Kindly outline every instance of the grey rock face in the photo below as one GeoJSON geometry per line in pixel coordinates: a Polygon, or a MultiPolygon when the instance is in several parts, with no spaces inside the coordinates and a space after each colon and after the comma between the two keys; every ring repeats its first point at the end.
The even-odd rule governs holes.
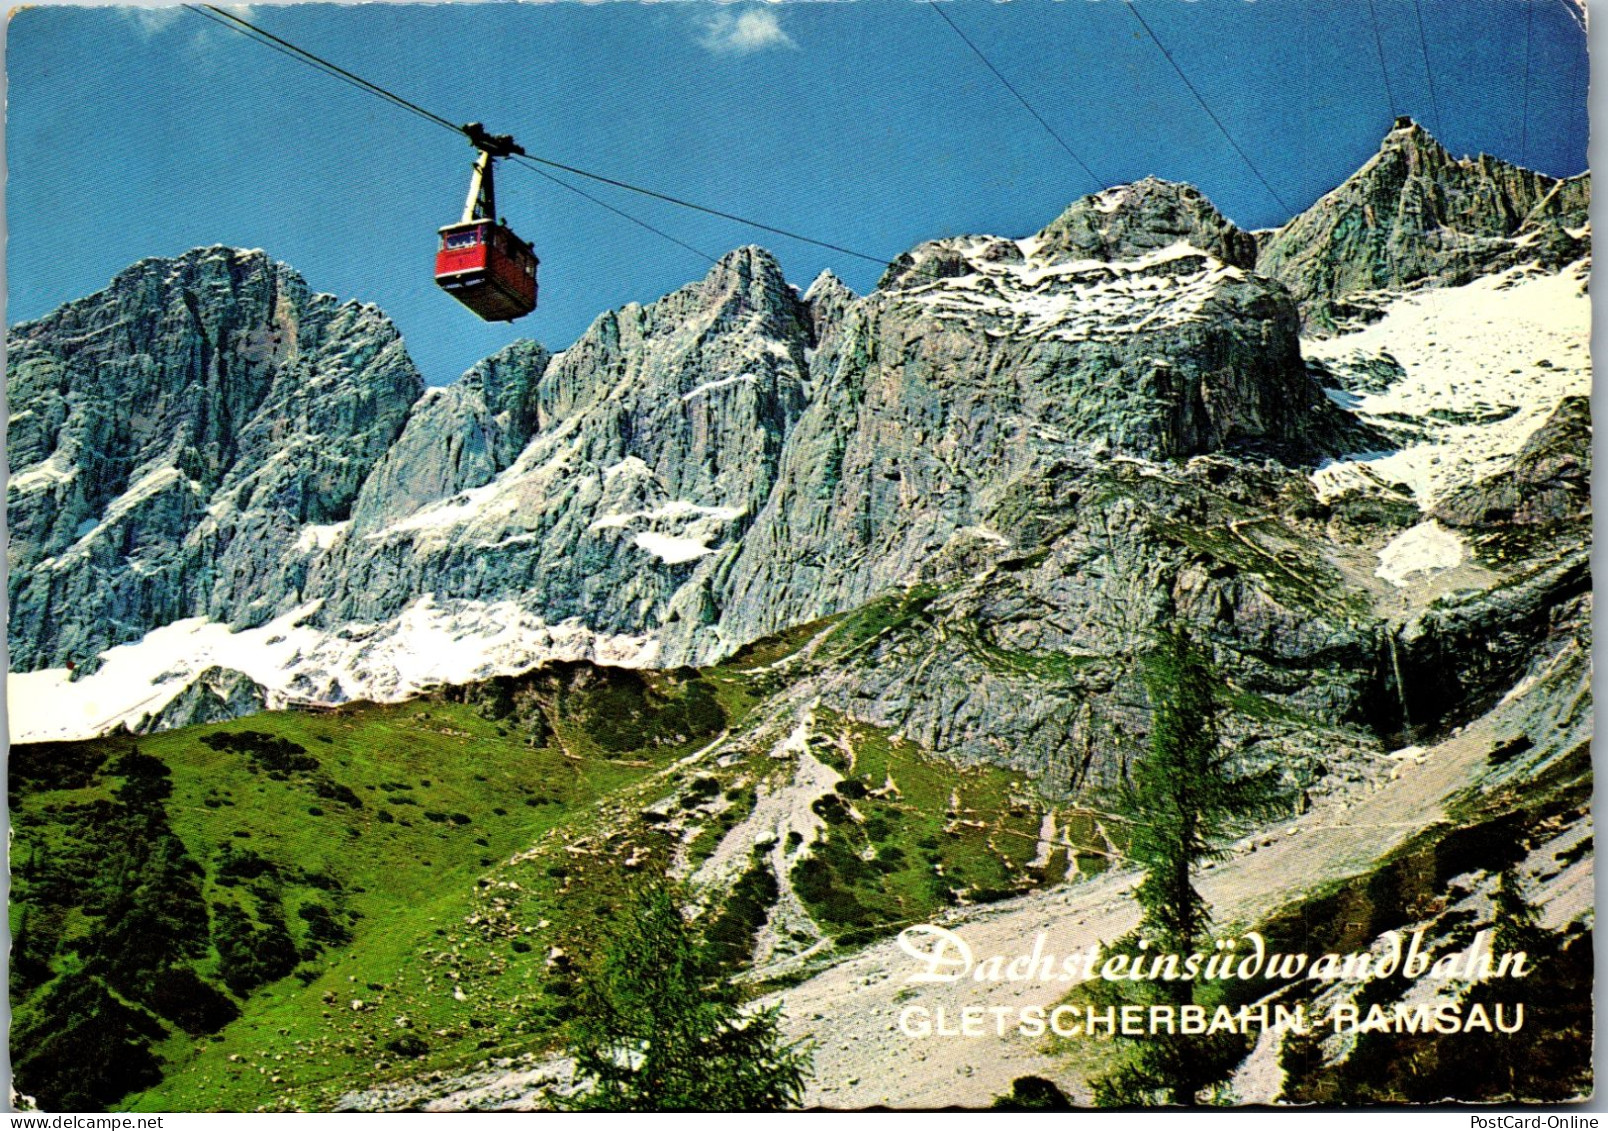
{"type": "Polygon", "coordinates": [[[1592,437],[1589,400],[1583,396],[1566,397],[1549,419],[1525,443],[1506,471],[1458,490],[1436,505],[1432,514],[1450,526],[1487,529],[1511,525],[1530,526],[1589,516],[1592,437]]]}
{"type": "Polygon", "coordinates": [[[824,343],[841,323],[847,311],[857,298],[851,289],[829,270],[824,270],[804,293],[803,300],[809,311],[809,318],[813,336],[817,345],[824,343]]]}
{"type": "Polygon", "coordinates": [[[537,387],[551,357],[548,351],[537,343],[521,340],[479,363],[454,384],[429,391],[414,403],[404,430],[367,477],[352,512],[353,531],[367,532],[469,488],[479,487],[513,463],[535,432],[537,417],[537,387]]]}
{"type": "Polygon", "coordinates": [[[916,578],[929,560],[968,540],[1009,538],[984,520],[1003,495],[1059,461],[1096,452],[1164,460],[1224,449],[1275,449],[1299,457],[1330,448],[1351,424],[1313,385],[1300,361],[1295,309],[1283,287],[1174,242],[1135,260],[1109,264],[1043,259],[1008,241],[974,238],[923,244],[893,265],[880,290],[857,303],[811,363],[815,396],[790,437],[776,487],[724,579],[719,630],[690,651],[693,659],[705,660],[746,639],[857,604],[916,578]]]}
{"type": "Polygon", "coordinates": [[[297,540],[305,526],[344,521],[368,471],[396,437],[422,383],[392,325],[374,307],[311,294],[297,274],[259,253],[207,247],[173,260],[143,260],[117,277],[107,289],[10,331],[8,364],[11,657],[14,670],[92,659],[98,651],[183,616],[210,615],[239,624],[263,618],[300,586],[297,540]]]}
{"type": "Polygon", "coordinates": [[[1206,197],[1192,186],[1148,177],[1136,183],[1116,187],[1080,200],[1037,235],[1037,255],[1066,260],[1084,259],[1115,260],[1130,259],[1181,242],[1205,252],[1228,265],[1248,270],[1256,268],[1257,244],[1255,236],[1240,229],[1222,216],[1206,197]]]}
{"type": "Polygon", "coordinates": [[[1303,476],[1280,467],[1251,472],[1208,456],[1162,473],[1130,462],[1065,462],[1015,484],[987,515],[987,529],[1004,532],[1015,551],[983,543],[981,560],[922,581],[877,616],[891,626],[821,678],[823,701],[961,761],[988,761],[1026,771],[1063,790],[1112,782],[1126,759],[1141,755],[1149,715],[1135,660],[1159,624],[1181,620],[1209,642],[1244,699],[1231,727],[1234,744],[1250,759],[1280,757],[1303,786],[1345,766],[1377,709],[1373,676],[1376,630],[1364,609],[1343,599],[1344,586],[1300,513],[1311,494],[1303,476]]]}
{"type": "MultiPolygon", "coordinates": [[[[362,519],[313,566],[309,589],[327,597],[325,624],[393,617],[426,591],[453,598],[519,601],[551,623],[577,618],[596,631],[650,634],[671,611],[672,601],[709,556],[740,537],[768,495],[786,437],[805,406],[808,350],[814,341],[810,309],[787,284],[773,258],[755,247],[728,254],[705,279],[645,307],[632,306],[601,316],[575,344],[550,360],[534,383],[523,377],[518,399],[536,431],[516,460],[494,477],[436,478],[392,506],[392,489],[378,477],[397,475],[388,459],[366,491],[362,519]]],[[[434,404],[450,394],[436,394],[417,412],[417,440],[406,434],[393,467],[424,475],[433,467],[428,453],[444,442],[434,404]]],[[[690,616],[701,617],[698,581],[682,597],[690,616]]],[[[443,416],[461,416],[460,397],[443,416]]]]}
{"type": "Polygon", "coordinates": [[[214,665],[199,673],[178,696],[171,700],[156,714],[147,716],[132,728],[138,733],[147,733],[237,718],[265,710],[268,698],[264,688],[242,673],[214,665]]]}
{"type": "Polygon", "coordinates": [[[1322,329],[1346,313],[1330,307],[1349,294],[1416,284],[1456,285],[1509,262],[1537,262],[1546,267],[1558,267],[1589,252],[1589,234],[1581,231],[1589,204],[1589,178],[1584,175],[1563,182],[1486,155],[1456,160],[1418,124],[1409,122],[1390,131],[1377,155],[1344,183],[1262,241],[1256,269],[1283,282],[1295,296],[1308,323],[1322,329]]]}
{"type": "Polygon", "coordinates": [[[1398,633],[1399,654],[1409,711],[1418,720],[1438,719],[1475,706],[1486,707],[1522,675],[1530,660],[1557,638],[1571,635],[1590,640],[1591,573],[1588,547],[1577,546],[1490,590],[1452,593],[1412,620],[1398,633]]]}

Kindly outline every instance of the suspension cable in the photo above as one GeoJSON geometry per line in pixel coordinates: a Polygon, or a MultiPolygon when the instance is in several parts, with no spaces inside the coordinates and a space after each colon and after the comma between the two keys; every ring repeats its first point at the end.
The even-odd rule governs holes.
{"type": "Polygon", "coordinates": [[[1425,69],[1427,83],[1435,119],[1435,131],[1438,137],[1442,134],[1442,121],[1440,116],[1432,69],[1427,50],[1427,43],[1419,0],[1412,0],[1419,32],[1420,43],[1425,69]]]}
{"type": "Polygon", "coordinates": [[[1367,0],[1380,66],[1389,104],[1389,112],[1393,118],[1397,112],[1397,104],[1390,81],[1388,68],[1386,64],[1382,43],[1382,38],[1375,6],[1375,0],[1367,0]]]}
{"type": "Polygon", "coordinates": [[[970,38],[962,31],[935,0],[927,0],[927,6],[938,15],[971,50],[1039,124],[1059,145],[1097,187],[1102,190],[1109,187],[1102,179],[1095,175],[1086,163],[1050,125],[970,38]]]}
{"type": "Polygon", "coordinates": [[[1525,0],[1526,22],[1523,99],[1521,122],[1521,164],[1528,166],[1528,115],[1531,79],[1531,47],[1534,4],[1533,0],[1525,0]]]}
{"type": "MultiPolygon", "coordinates": [[[[456,133],[466,133],[462,127],[395,93],[215,5],[184,4],[186,8],[234,30],[251,39],[380,98],[399,108],[456,133]]],[[[886,258],[872,255],[671,195],[527,152],[518,162],[539,172],[538,166],[545,166],[688,209],[881,265],[888,263],[886,258]]],[[[594,202],[712,262],[713,258],[636,218],[585,193],[580,193],[594,202]]],[[[548,179],[578,192],[575,187],[549,175],[548,179]]]]}
{"type": "Polygon", "coordinates": [[[1272,187],[1246,152],[1235,139],[1148,23],[1139,9],[1140,4],[1126,1],[1123,5],[1131,12],[1210,118],[1271,197],[1292,216],[1298,211],[1287,203],[1272,187]]]}

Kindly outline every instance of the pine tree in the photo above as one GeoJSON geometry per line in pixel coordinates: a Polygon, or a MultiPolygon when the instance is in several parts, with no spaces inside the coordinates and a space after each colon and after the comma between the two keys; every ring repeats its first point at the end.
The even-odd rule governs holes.
{"type": "Polygon", "coordinates": [[[591,1086],[576,1097],[575,1106],[591,1110],[634,1111],[755,1111],[795,1107],[802,1098],[811,1056],[802,1043],[787,1043],[780,1031],[780,1009],[750,1010],[742,1008],[740,991],[712,965],[669,884],[655,883],[645,888],[614,926],[605,952],[581,989],[579,1012],[570,1029],[578,1076],[591,1086]]]}
{"type": "MultiPolygon", "coordinates": [[[[1226,707],[1224,681],[1205,650],[1182,630],[1164,630],[1143,660],[1142,674],[1152,713],[1147,756],[1136,760],[1107,804],[1127,830],[1126,855],[1145,872],[1134,893],[1142,914],[1138,936],[1127,941],[1133,949],[1144,939],[1151,953],[1189,954],[1207,944],[1211,911],[1195,885],[1195,874],[1206,861],[1225,858],[1228,843],[1246,827],[1271,814],[1280,802],[1276,771],[1242,774],[1221,739],[1219,722],[1226,707]]],[[[1151,1034],[1141,1040],[1131,1060],[1095,1084],[1096,1102],[1103,1106],[1197,1103],[1199,1094],[1222,1079],[1226,1051],[1219,1042],[1181,1035],[1151,1034]]],[[[1180,981],[1139,982],[1124,992],[1145,997],[1148,1004],[1204,1004],[1199,983],[1180,981]]]]}

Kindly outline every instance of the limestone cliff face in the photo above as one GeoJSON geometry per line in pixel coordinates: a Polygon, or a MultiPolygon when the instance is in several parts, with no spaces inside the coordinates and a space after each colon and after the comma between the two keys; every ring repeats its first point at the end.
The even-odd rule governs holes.
{"type": "MultiPolygon", "coordinates": [[[[394,330],[374,309],[310,294],[296,274],[259,254],[212,248],[135,265],[103,292],[11,331],[12,670],[94,664],[95,653],[186,617],[237,627],[230,652],[182,659],[152,684],[144,726],[171,726],[284,700],[404,695],[443,678],[475,679],[554,657],[668,666],[717,660],[762,636],[831,615],[862,619],[865,641],[813,677],[820,700],[962,761],[992,759],[1071,787],[1116,773],[1146,726],[1133,660],[1156,624],[1180,619],[1196,627],[1256,712],[1234,735],[1248,752],[1329,773],[1345,727],[1397,725],[1396,667],[1418,676],[1442,638],[1511,634],[1521,663],[1549,634],[1535,610],[1580,586],[1552,544],[1586,507],[1585,406],[1569,404],[1514,460],[1515,474],[1446,496],[1444,523],[1484,531],[1520,522],[1545,529],[1523,552],[1532,580],[1421,618],[1410,635],[1374,607],[1375,518],[1417,509],[1397,496],[1329,501],[1309,473],[1327,458],[1414,442],[1415,423],[1377,411],[1401,436],[1361,425],[1342,405],[1423,382],[1388,351],[1303,361],[1300,333],[1366,289],[1381,312],[1394,300],[1380,288],[1454,283],[1524,261],[1536,275],[1579,244],[1585,180],[1558,182],[1488,160],[1456,163],[1416,127],[1403,126],[1359,174],[1259,246],[1192,188],[1151,179],[1084,198],[1030,238],[959,237],[925,243],[894,260],[875,291],[860,297],[827,272],[800,295],[765,250],[741,247],[699,280],[656,301],[607,312],[561,354],[519,341],[444,388],[424,392],[394,330]]],[[[1485,694],[1501,672],[1470,669],[1452,676],[1457,694],[1485,694]]]]}
{"type": "Polygon", "coordinates": [[[1510,525],[1537,526],[1590,517],[1591,509],[1590,491],[1592,434],[1588,398],[1574,395],[1563,400],[1549,419],[1529,437],[1504,473],[1477,481],[1450,495],[1434,508],[1435,517],[1452,526],[1476,529],[1499,529],[1510,525]]]}
{"type": "Polygon", "coordinates": [[[480,460],[478,474],[448,482],[434,470],[459,421],[465,396],[478,404],[479,394],[433,393],[416,415],[395,454],[366,486],[361,520],[335,542],[310,575],[310,590],[325,597],[324,623],[393,618],[427,591],[441,597],[493,601],[512,598],[550,624],[577,619],[590,630],[652,636],[673,600],[708,557],[740,538],[768,496],[787,435],[805,407],[813,332],[810,309],[787,284],[773,258],[755,247],[728,254],[705,279],[644,307],[634,305],[602,315],[573,346],[534,369],[546,356],[533,348],[508,366],[520,370],[521,404],[533,431],[510,463],[480,460]],[[399,500],[381,476],[429,482],[399,500]]]}
{"type": "Polygon", "coordinates": [[[734,558],[715,599],[724,612],[715,633],[690,650],[702,660],[732,643],[856,604],[919,576],[931,561],[967,543],[1014,540],[985,521],[1002,499],[1058,462],[1091,455],[1169,460],[1215,451],[1276,451],[1297,462],[1330,449],[1349,424],[1309,379],[1300,360],[1297,311],[1283,287],[1190,245],[1190,237],[1245,257],[1249,243],[1189,187],[1153,181],[1081,201],[1032,240],[969,238],[925,243],[892,264],[878,291],[852,306],[811,366],[815,397],[789,439],[776,489],[734,558]],[[1159,214],[1159,233],[1144,225],[1159,214]]]}
{"type": "Polygon", "coordinates": [[[1588,253],[1589,176],[1560,180],[1484,155],[1455,159],[1421,126],[1405,118],[1385,138],[1378,153],[1353,176],[1263,241],[1255,267],[1289,286],[1309,322],[1321,328],[1332,321],[1336,304],[1350,294],[1417,284],[1456,285],[1507,263],[1525,260],[1556,268],[1588,253]]]}
{"type": "Polygon", "coordinates": [[[463,490],[480,486],[512,464],[536,431],[537,411],[536,388],[551,356],[541,345],[521,340],[478,364],[451,386],[429,391],[412,405],[404,430],[368,475],[353,507],[352,522],[356,532],[372,530],[463,490]]]}
{"type": "Polygon", "coordinates": [[[264,618],[300,586],[305,555],[296,548],[309,528],[345,521],[366,475],[395,439],[423,384],[391,323],[374,307],[311,293],[295,272],[260,253],[208,247],[172,260],[144,260],[119,275],[106,290],[11,330],[8,341],[11,664],[17,670],[93,659],[97,652],[176,619],[203,614],[238,624],[264,618]]]}

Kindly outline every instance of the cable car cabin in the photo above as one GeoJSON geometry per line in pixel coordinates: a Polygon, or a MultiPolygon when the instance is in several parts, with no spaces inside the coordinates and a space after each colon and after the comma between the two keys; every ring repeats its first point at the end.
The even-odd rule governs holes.
{"type": "Polygon", "coordinates": [[[436,259],[435,278],[437,284],[486,321],[511,321],[529,313],[537,307],[538,288],[537,273],[539,262],[531,247],[504,225],[486,217],[461,222],[440,228],[441,241],[436,259]]]}

